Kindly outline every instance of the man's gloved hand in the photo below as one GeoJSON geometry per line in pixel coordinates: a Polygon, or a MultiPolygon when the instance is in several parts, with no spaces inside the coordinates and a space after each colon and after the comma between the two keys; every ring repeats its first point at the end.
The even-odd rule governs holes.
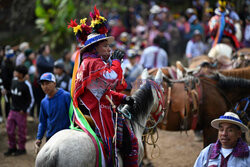
{"type": "Polygon", "coordinates": [[[136,102],[136,101],[134,97],[130,96],[126,96],[123,100],[123,104],[127,104],[131,106],[132,106],[137,103],[136,102]]]}
{"type": "Polygon", "coordinates": [[[125,53],[125,52],[122,51],[117,49],[118,50],[115,50],[111,57],[111,60],[117,59],[121,61],[124,57],[125,53]]]}

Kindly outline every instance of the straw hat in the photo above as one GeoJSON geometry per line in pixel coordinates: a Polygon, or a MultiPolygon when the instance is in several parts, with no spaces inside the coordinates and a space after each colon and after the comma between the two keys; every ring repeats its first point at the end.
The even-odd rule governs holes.
{"type": "Polygon", "coordinates": [[[242,123],[243,122],[239,119],[238,115],[232,112],[226,112],[222,117],[221,115],[218,119],[214,119],[211,123],[211,126],[217,129],[219,129],[219,124],[222,123],[230,123],[236,125],[240,127],[242,132],[244,133],[248,131],[248,127],[242,123]]]}
{"type": "Polygon", "coordinates": [[[233,50],[229,45],[222,43],[218,43],[220,44],[215,45],[215,47],[211,48],[208,54],[208,56],[216,59],[221,56],[225,56],[228,57],[229,61],[230,60],[233,52],[233,50]]]}
{"type": "Polygon", "coordinates": [[[161,12],[161,7],[157,5],[153,5],[150,10],[150,13],[155,14],[157,14],[161,12]]]}
{"type": "Polygon", "coordinates": [[[110,44],[114,41],[114,37],[110,36],[109,37],[105,35],[107,34],[101,34],[91,33],[93,34],[89,34],[85,43],[80,47],[80,51],[82,52],[89,46],[93,44],[103,40],[107,40],[108,42],[108,44],[110,44]]]}

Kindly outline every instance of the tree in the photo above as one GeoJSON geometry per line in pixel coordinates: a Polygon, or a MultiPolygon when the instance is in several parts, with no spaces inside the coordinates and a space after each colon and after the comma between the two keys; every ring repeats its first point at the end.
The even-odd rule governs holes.
{"type": "Polygon", "coordinates": [[[62,48],[65,48],[65,45],[69,44],[71,35],[71,30],[67,30],[67,24],[70,20],[70,19],[75,17],[76,13],[76,9],[74,4],[72,0],[36,0],[36,6],[35,13],[37,17],[37,18],[35,22],[37,27],[41,30],[42,34],[42,41],[50,44],[51,48],[54,49],[58,50],[62,48]]]}

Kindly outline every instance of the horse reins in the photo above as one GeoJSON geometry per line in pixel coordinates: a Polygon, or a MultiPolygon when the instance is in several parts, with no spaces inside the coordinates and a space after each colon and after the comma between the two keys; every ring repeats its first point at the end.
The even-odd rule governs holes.
{"type": "Polygon", "coordinates": [[[160,113],[156,115],[159,117],[155,124],[153,126],[149,127],[142,125],[135,119],[133,119],[133,115],[131,115],[131,114],[125,107],[124,110],[125,112],[122,111],[118,109],[118,111],[124,115],[127,119],[132,120],[132,119],[141,127],[147,131],[148,131],[155,128],[162,120],[166,114],[162,115],[163,111],[165,113],[166,108],[165,107],[164,98],[163,94],[164,95],[159,85],[155,82],[151,80],[149,80],[150,83],[155,89],[156,90],[158,99],[160,99],[158,104],[157,109],[154,113],[160,113]],[[160,111],[158,111],[161,105],[162,107],[160,111]]]}

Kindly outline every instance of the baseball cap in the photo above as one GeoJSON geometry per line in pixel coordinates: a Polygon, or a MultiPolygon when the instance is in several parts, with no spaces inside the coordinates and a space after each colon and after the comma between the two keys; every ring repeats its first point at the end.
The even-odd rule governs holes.
{"type": "Polygon", "coordinates": [[[57,68],[59,68],[63,70],[64,70],[64,66],[63,62],[57,61],[54,63],[54,67],[57,68]]]}
{"type": "Polygon", "coordinates": [[[127,52],[128,59],[129,58],[133,58],[137,56],[137,53],[135,49],[129,49],[127,52]]]}
{"type": "Polygon", "coordinates": [[[196,20],[198,19],[196,15],[192,15],[188,20],[189,23],[191,24],[196,20]]]}
{"type": "Polygon", "coordinates": [[[43,74],[42,75],[40,78],[40,84],[41,82],[41,81],[45,81],[56,82],[55,76],[51,73],[49,72],[47,72],[43,74]]]}
{"type": "Polygon", "coordinates": [[[201,32],[200,31],[196,29],[193,34],[194,35],[201,35],[201,32]]]}

